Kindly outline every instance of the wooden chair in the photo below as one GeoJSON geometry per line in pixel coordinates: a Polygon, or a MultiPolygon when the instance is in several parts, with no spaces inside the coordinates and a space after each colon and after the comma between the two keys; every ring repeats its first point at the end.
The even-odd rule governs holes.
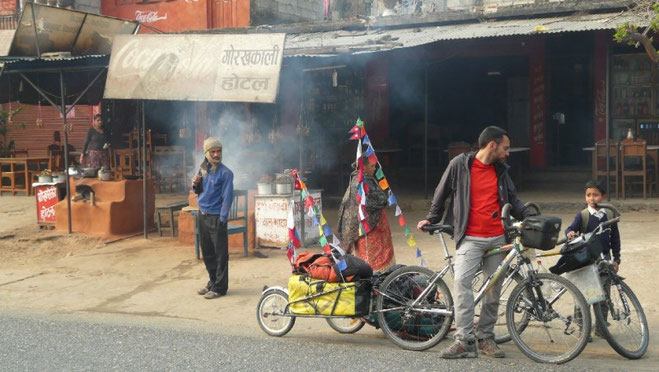
{"type": "MultiPolygon", "coordinates": [[[[244,257],[248,256],[248,190],[234,190],[233,195],[233,203],[228,218],[227,233],[228,235],[241,233],[243,236],[244,257]]],[[[195,248],[196,258],[200,260],[200,249],[198,220],[198,210],[190,211],[195,218],[195,230],[194,234],[195,240],[195,248]]]]}
{"type": "Polygon", "coordinates": [[[124,179],[124,175],[135,175],[135,163],[136,155],[134,150],[128,149],[113,149],[111,152],[111,166],[116,180],[124,179]]]}
{"type": "Polygon", "coordinates": [[[63,170],[64,166],[63,158],[63,151],[59,150],[48,150],[48,159],[49,157],[48,168],[52,171],[59,171],[63,170]]]}
{"type": "MultiPolygon", "coordinates": [[[[606,143],[605,139],[600,141],[596,142],[594,152],[593,150],[592,165],[592,179],[597,180],[601,177],[607,177],[606,164],[606,160],[607,154],[606,143]]],[[[608,176],[615,179],[615,194],[617,199],[619,196],[619,145],[617,142],[609,141],[609,146],[608,155],[610,159],[608,176]]]]}
{"type": "Polygon", "coordinates": [[[459,142],[452,142],[448,144],[448,159],[449,161],[459,154],[470,152],[472,149],[472,145],[466,142],[462,141],[457,141],[459,142]]]}
{"type": "Polygon", "coordinates": [[[25,171],[18,172],[12,171],[8,172],[0,171],[0,196],[4,192],[9,192],[12,196],[19,192],[24,192],[27,197],[31,186],[31,182],[27,185],[24,184],[25,180],[25,171]]]}
{"type": "MultiPolygon", "coordinates": [[[[626,196],[626,180],[630,177],[639,177],[642,181],[641,185],[643,189],[643,198],[647,199],[647,189],[649,185],[647,182],[647,168],[646,164],[647,156],[646,141],[641,139],[626,139],[621,142],[621,152],[620,157],[622,188],[622,196],[624,200],[626,196]]],[[[630,186],[630,192],[632,191],[631,184],[630,186]]]]}

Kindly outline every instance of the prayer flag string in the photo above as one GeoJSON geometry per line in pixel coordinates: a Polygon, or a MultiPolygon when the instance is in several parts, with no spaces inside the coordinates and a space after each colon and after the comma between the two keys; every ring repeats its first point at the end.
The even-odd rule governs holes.
{"type": "Polygon", "coordinates": [[[416,256],[420,262],[420,266],[425,267],[426,263],[421,250],[418,246],[411,231],[406,222],[399,204],[383,171],[382,165],[377,158],[376,151],[364,127],[364,123],[359,117],[355,124],[349,131],[351,140],[357,140],[356,163],[358,167],[358,180],[357,193],[356,197],[360,207],[358,211],[359,225],[359,236],[367,234],[370,230],[367,222],[366,203],[367,196],[369,193],[368,185],[364,178],[364,171],[363,156],[368,157],[370,164],[377,164],[377,168],[374,174],[378,186],[388,194],[388,206],[392,207],[395,206],[395,216],[397,216],[399,225],[404,229],[407,245],[416,250],[416,256]],[[362,151],[364,146],[366,149],[362,151]]]}

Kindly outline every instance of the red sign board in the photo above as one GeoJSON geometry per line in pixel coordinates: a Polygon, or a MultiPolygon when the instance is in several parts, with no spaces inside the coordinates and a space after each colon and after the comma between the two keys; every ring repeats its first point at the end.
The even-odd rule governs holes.
{"type": "Polygon", "coordinates": [[[59,201],[58,188],[56,185],[42,185],[38,186],[35,186],[35,192],[37,203],[37,221],[40,223],[55,223],[55,211],[54,206],[59,201]]]}

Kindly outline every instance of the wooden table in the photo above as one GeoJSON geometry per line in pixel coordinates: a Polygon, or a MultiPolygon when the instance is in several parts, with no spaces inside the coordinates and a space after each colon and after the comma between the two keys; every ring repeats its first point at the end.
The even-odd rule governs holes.
{"type": "MultiPolygon", "coordinates": [[[[15,173],[18,165],[22,165],[25,178],[24,190],[14,187],[10,189],[8,188],[2,187],[1,191],[24,192],[26,196],[32,194],[30,175],[30,164],[36,164],[36,170],[40,171],[46,168],[49,161],[49,157],[17,157],[13,158],[0,158],[0,181],[2,177],[2,166],[9,165],[10,172],[15,173]]],[[[21,170],[17,171],[21,173],[21,170]]]]}

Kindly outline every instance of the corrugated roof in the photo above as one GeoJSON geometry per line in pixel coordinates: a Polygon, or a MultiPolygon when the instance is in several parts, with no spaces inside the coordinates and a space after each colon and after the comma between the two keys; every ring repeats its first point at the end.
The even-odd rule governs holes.
{"type": "Polygon", "coordinates": [[[328,56],[347,53],[355,54],[417,46],[439,41],[511,36],[516,35],[530,35],[542,33],[551,33],[574,32],[598,30],[614,30],[618,24],[628,21],[640,22],[631,16],[617,12],[600,14],[575,14],[567,16],[542,18],[485,21],[478,23],[458,24],[385,30],[337,31],[287,35],[285,47],[287,57],[312,56],[328,56]]]}

